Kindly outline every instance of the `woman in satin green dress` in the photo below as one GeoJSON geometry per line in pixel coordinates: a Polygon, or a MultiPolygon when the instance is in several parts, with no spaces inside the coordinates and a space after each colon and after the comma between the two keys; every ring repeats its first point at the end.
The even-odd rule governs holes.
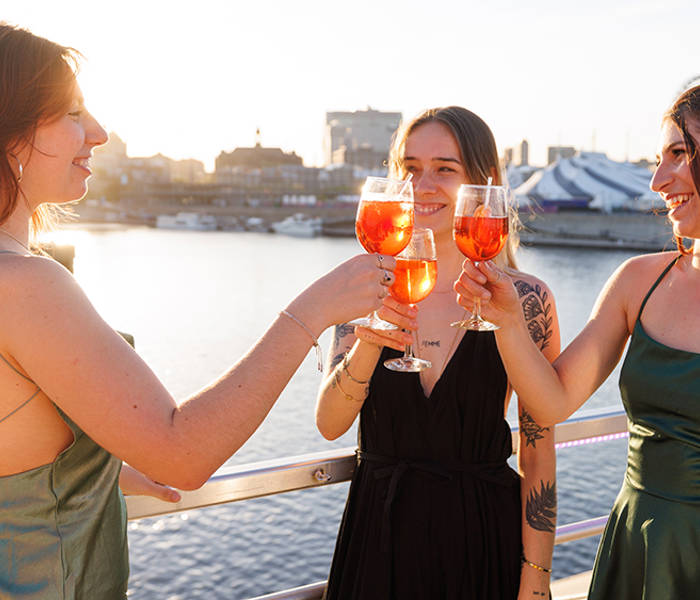
{"type": "Polygon", "coordinates": [[[664,116],[656,170],[650,185],[665,202],[679,250],[635,257],[625,262],[609,279],[597,301],[587,325],[551,366],[531,343],[520,312],[516,293],[506,274],[490,264],[481,263],[478,269],[468,262],[456,287],[466,307],[474,295],[481,295],[483,316],[502,327],[495,335],[509,378],[519,397],[537,421],[544,425],[565,420],[602,384],[618,362],[629,339],[629,346],[620,375],[621,396],[629,419],[628,463],[624,481],[602,538],[588,598],[624,600],[671,598],[697,598],[700,594],[700,382],[700,116],[700,85],[687,89],[664,116]],[[690,247],[684,246],[683,239],[690,239],[690,247]]]}
{"type": "Polygon", "coordinates": [[[394,257],[355,256],[320,278],[288,305],[248,353],[219,379],[179,405],[129,345],[100,318],[69,272],[57,263],[29,250],[30,234],[39,230],[51,206],[79,199],[86,194],[92,150],[107,140],[106,132],[86,109],[75,77],[76,52],[23,30],[0,23],[0,328],[0,598],[28,600],[124,600],[127,590],[128,562],[125,507],[117,484],[123,459],[143,474],[127,471],[134,491],[153,490],[147,478],[189,490],[200,486],[257,428],[321,332],[331,324],[342,323],[379,308],[393,281],[394,257]]]}

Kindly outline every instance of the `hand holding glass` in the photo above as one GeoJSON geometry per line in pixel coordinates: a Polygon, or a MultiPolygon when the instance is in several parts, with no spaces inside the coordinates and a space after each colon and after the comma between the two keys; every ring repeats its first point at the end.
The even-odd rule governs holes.
{"type": "MultiPolygon", "coordinates": [[[[414,304],[426,298],[434,288],[437,277],[437,271],[436,252],[432,229],[416,228],[409,244],[396,258],[396,266],[394,271],[396,279],[390,290],[391,297],[404,304],[414,304]]],[[[399,358],[386,360],[383,365],[391,370],[403,372],[419,372],[432,366],[429,361],[415,357],[413,353],[412,345],[406,345],[404,355],[399,358]]]]}
{"type": "MultiPolygon", "coordinates": [[[[414,217],[413,202],[413,187],[409,180],[399,180],[376,177],[368,177],[363,187],[356,218],[356,234],[358,240],[367,252],[394,256],[400,253],[409,243],[413,230],[414,217]]],[[[381,319],[373,312],[369,317],[353,320],[349,324],[381,330],[397,329],[396,326],[381,319]]]]}
{"type": "MultiPolygon", "coordinates": [[[[508,209],[506,195],[506,190],[503,186],[481,185],[461,185],[459,189],[454,221],[453,235],[458,247],[463,254],[477,265],[479,261],[492,259],[503,249],[508,235],[508,209]]],[[[491,331],[499,327],[481,318],[480,311],[480,298],[474,298],[474,311],[469,319],[452,323],[453,326],[475,331],[491,331]]]]}

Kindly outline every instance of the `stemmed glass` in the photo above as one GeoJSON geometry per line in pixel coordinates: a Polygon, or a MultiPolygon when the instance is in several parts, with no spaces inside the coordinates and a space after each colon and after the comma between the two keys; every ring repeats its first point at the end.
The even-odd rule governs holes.
{"type": "MultiPolygon", "coordinates": [[[[414,217],[413,188],[410,180],[400,180],[378,177],[368,177],[363,187],[356,217],[356,238],[367,252],[394,256],[400,253],[409,243],[413,230],[414,217]]],[[[396,326],[381,319],[373,311],[372,315],[349,322],[350,325],[356,325],[381,330],[394,330],[396,326]]]]}
{"type": "MultiPolygon", "coordinates": [[[[504,247],[508,234],[508,210],[506,189],[502,186],[462,184],[459,189],[454,219],[453,237],[460,251],[476,265],[480,261],[493,259],[504,247]]],[[[476,331],[494,331],[498,326],[483,319],[480,314],[480,299],[475,296],[473,313],[469,319],[453,323],[450,325],[476,331]]]]}
{"type": "MultiPolygon", "coordinates": [[[[396,258],[395,281],[390,290],[390,294],[398,301],[404,304],[411,304],[419,302],[427,297],[434,288],[437,277],[437,268],[435,244],[432,230],[427,228],[416,228],[408,245],[396,258]]],[[[383,365],[391,370],[403,372],[419,372],[432,366],[430,361],[414,357],[412,344],[405,345],[404,356],[397,358],[386,360],[383,365]]]]}

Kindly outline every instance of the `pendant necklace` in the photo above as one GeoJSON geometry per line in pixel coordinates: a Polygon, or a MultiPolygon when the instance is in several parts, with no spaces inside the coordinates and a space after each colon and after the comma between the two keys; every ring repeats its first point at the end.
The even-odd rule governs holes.
{"type": "MultiPolygon", "coordinates": [[[[438,378],[442,376],[445,367],[451,355],[457,339],[461,330],[460,328],[455,328],[456,330],[454,335],[450,346],[441,366],[438,378]]],[[[418,343],[418,348],[421,349],[420,338],[418,331],[416,329],[416,340],[418,343]]],[[[464,320],[467,316],[468,311],[469,310],[465,309],[461,320],[464,320]]]]}

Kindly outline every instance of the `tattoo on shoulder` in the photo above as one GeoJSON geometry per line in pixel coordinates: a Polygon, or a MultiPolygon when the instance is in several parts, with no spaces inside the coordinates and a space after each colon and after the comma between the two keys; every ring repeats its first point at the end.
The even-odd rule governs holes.
{"type": "Polygon", "coordinates": [[[334,345],[337,346],[340,344],[341,339],[345,337],[350,334],[354,334],[354,327],[351,325],[345,324],[335,325],[334,345]]]}
{"type": "Polygon", "coordinates": [[[523,408],[519,416],[520,432],[525,436],[526,442],[526,446],[532,445],[534,449],[536,446],[536,440],[545,438],[542,433],[549,430],[549,427],[543,427],[539,426],[529,413],[523,408]]]}
{"type": "Polygon", "coordinates": [[[551,315],[552,305],[549,299],[547,291],[538,284],[532,285],[524,280],[516,280],[515,286],[522,303],[523,312],[525,317],[530,335],[534,342],[543,350],[549,345],[549,340],[553,334],[552,326],[553,318],[551,315]]]}
{"type": "Polygon", "coordinates": [[[555,528],[557,501],[555,482],[545,482],[541,480],[539,492],[535,486],[531,489],[526,502],[526,519],[528,524],[535,530],[546,532],[554,532],[555,528]]]}

